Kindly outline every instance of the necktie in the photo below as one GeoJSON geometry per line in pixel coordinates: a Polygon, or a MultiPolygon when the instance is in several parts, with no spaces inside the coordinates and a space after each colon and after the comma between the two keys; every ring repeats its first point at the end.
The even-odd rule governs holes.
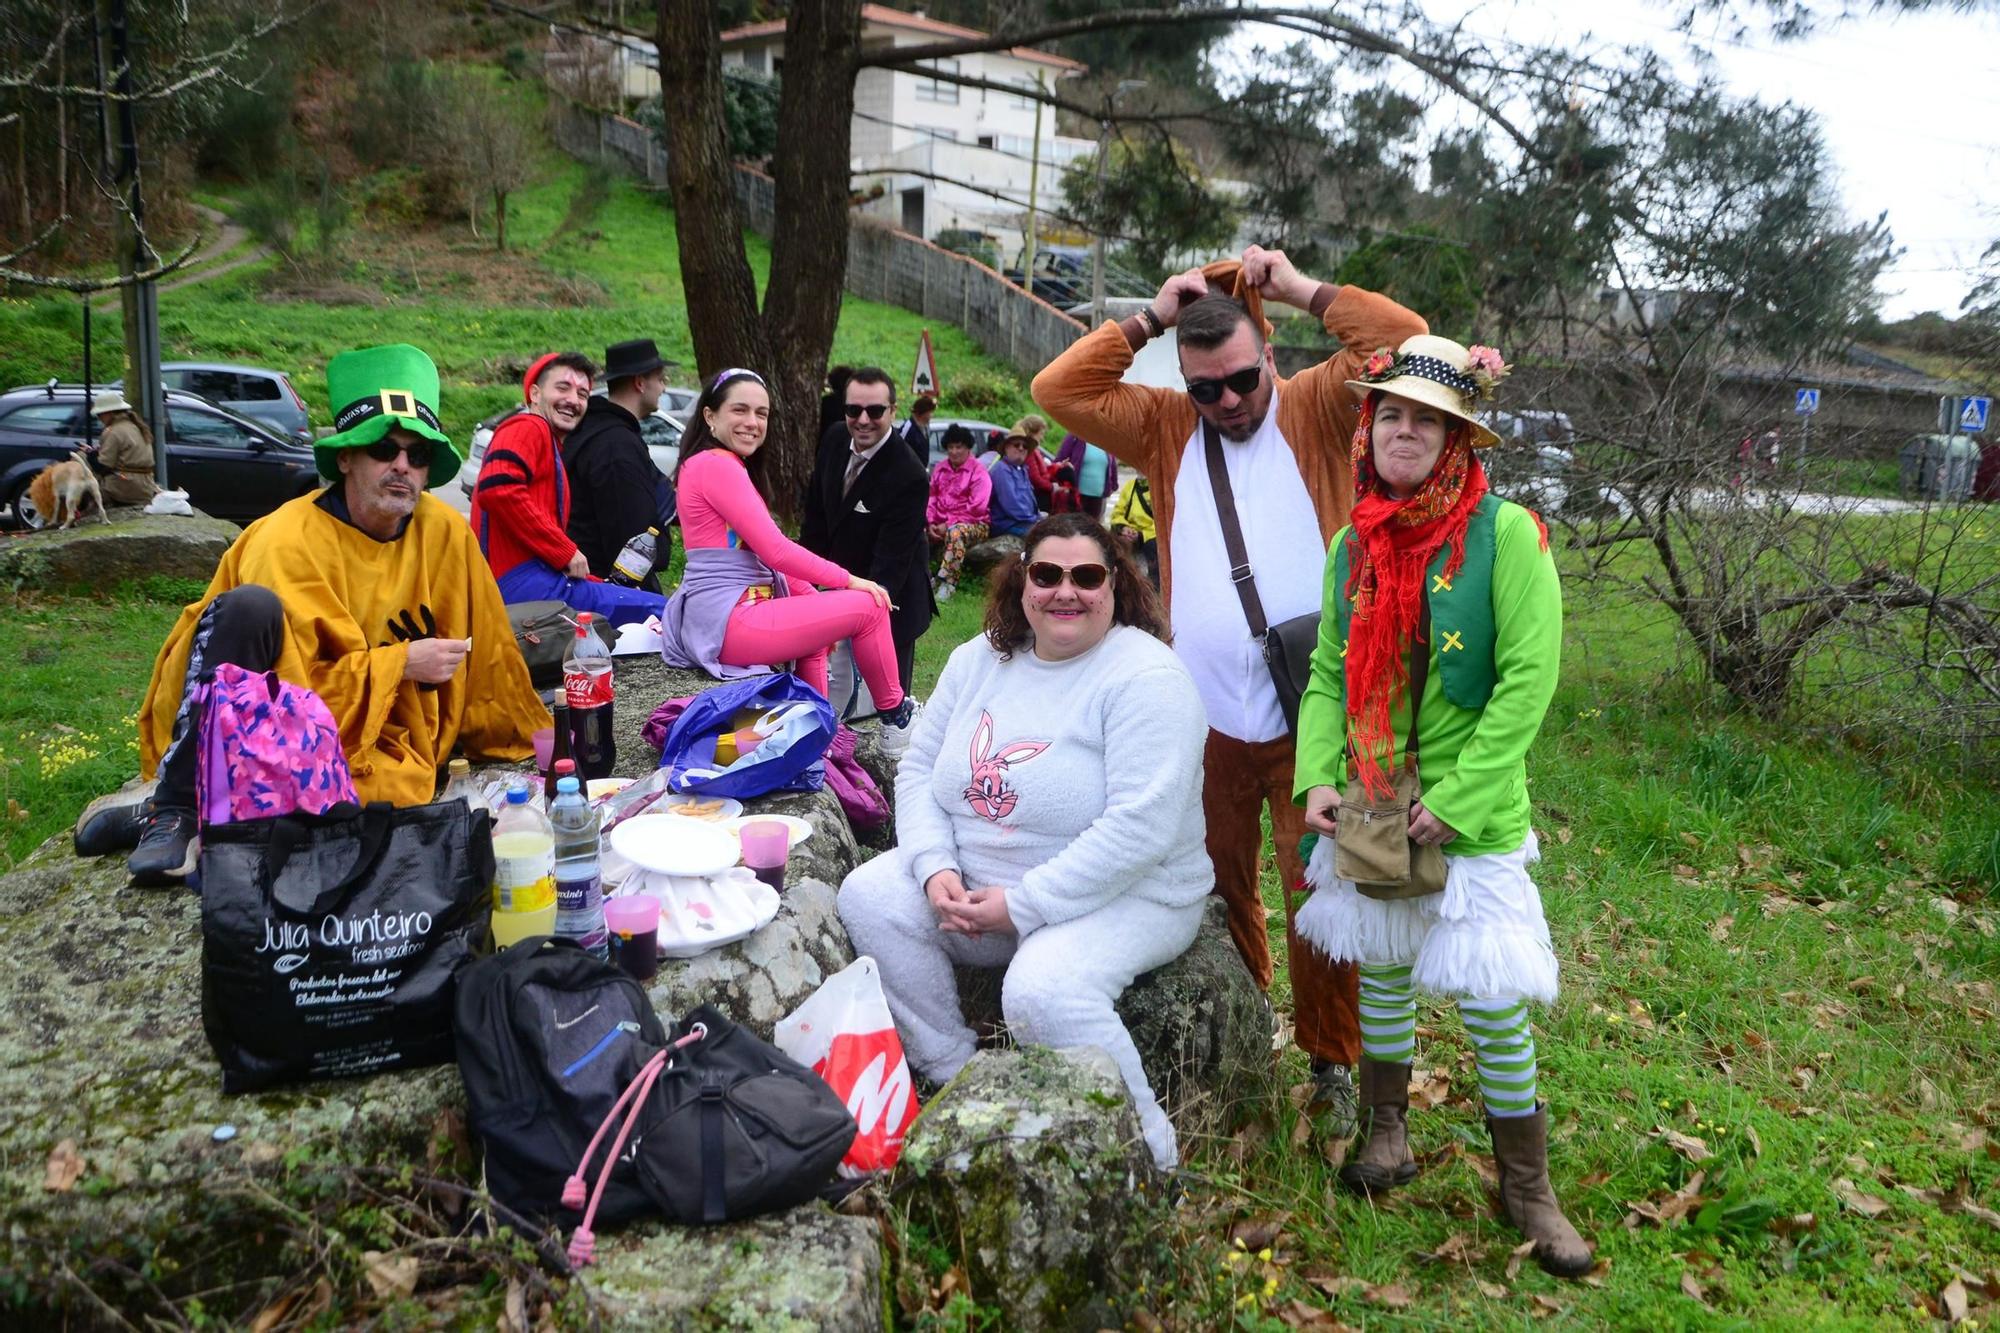
{"type": "Polygon", "coordinates": [[[843,498],[850,492],[867,461],[865,457],[858,453],[853,453],[844,475],[843,492],[843,498]]]}

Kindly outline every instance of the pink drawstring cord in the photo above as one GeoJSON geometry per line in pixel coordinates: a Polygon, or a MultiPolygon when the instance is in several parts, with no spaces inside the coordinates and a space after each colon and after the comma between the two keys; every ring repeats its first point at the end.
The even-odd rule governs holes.
{"type": "Polygon", "coordinates": [[[583,1220],[572,1235],[567,1252],[572,1267],[579,1268],[594,1263],[594,1235],[590,1227],[613,1170],[650,1092],[675,1053],[708,1035],[704,1025],[696,1023],[689,1033],[649,1058],[619,1096],[593,1136],[577,1168],[565,1183],[561,1203],[567,1209],[584,1211],[583,1220]],[[595,1189],[589,1192],[587,1208],[584,1174],[604,1135],[623,1110],[624,1117],[612,1145],[603,1158],[595,1189]]]}

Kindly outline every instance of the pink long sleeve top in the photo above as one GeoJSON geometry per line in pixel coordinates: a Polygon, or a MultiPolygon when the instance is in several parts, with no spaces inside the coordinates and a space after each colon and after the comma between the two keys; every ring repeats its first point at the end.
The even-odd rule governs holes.
{"type": "Polygon", "coordinates": [[[848,585],[850,576],[847,570],[793,542],[779,529],[750,479],[743,461],[726,448],[710,448],[685,461],[677,475],[679,514],[685,549],[738,548],[748,549],[776,572],[792,580],[840,589],[848,585]]]}
{"type": "Polygon", "coordinates": [[[992,481],[985,467],[968,457],[962,465],[955,467],[948,461],[938,465],[932,476],[926,514],[926,523],[948,525],[988,523],[992,481]]]}

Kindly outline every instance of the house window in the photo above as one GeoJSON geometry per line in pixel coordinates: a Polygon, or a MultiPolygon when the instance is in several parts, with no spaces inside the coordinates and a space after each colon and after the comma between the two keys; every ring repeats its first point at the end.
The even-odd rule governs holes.
{"type": "Polygon", "coordinates": [[[916,126],[916,131],[930,139],[939,141],[958,142],[958,130],[945,128],[928,126],[916,126]]]}
{"type": "Polygon", "coordinates": [[[977,146],[984,149],[992,149],[996,147],[996,139],[994,135],[988,134],[982,134],[977,137],[977,146]]]}
{"type": "MultiPolygon", "coordinates": [[[[933,79],[920,78],[916,85],[916,100],[953,105],[959,104],[960,85],[933,79]]],[[[944,73],[957,74],[960,69],[960,62],[955,59],[925,62],[923,68],[932,68],[944,73]]]]}
{"type": "Polygon", "coordinates": [[[744,53],[743,64],[746,69],[761,74],[766,70],[766,53],[764,49],[759,48],[744,53]]]}
{"type": "Polygon", "coordinates": [[[1032,94],[1037,86],[1033,79],[1017,78],[1009,81],[1030,91],[1009,95],[1009,105],[1014,108],[1021,109],[1030,108],[1036,103],[1032,94]]]}

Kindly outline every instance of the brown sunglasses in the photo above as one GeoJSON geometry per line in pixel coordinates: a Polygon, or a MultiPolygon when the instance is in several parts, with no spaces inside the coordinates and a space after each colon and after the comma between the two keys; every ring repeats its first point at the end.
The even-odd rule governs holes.
{"type": "Polygon", "coordinates": [[[1027,564],[1027,577],[1037,588],[1052,589],[1059,587],[1066,576],[1079,591],[1090,592],[1103,587],[1109,576],[1109,571],[1105,565],[1097,563],[1086,563],[1068,567],[1047,561],[1037,561],[1027,564]]]}

